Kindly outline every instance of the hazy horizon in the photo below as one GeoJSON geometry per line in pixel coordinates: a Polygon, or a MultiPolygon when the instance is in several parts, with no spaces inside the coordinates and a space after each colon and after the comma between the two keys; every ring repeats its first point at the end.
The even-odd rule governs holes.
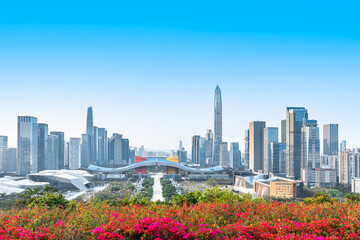
{"type": "Polygon", "coordinates": [[[47,123],[50,131],[64,131],[66,138],[79,137],[85,132],[87,106],[93,106],[95,126],[107,128],[109,134],[120,133],[130,140],[130,145],[158,149],[177,149],[179,140],[183,140],[183,145],[190,151],[192,135],[204,135],[207,129],[213,129],[213,102],[215,86],[219,85],[222,91],[223,109],[223,142],[239,142],[242,151],[244,147],[244,132],[251,121],[262,120],[272,127],[279,127],[287,106],[300,106],[308,109],[310,119],[318,120],[322,142],[322,124],[339,123],[339,141],[346,140],[349,148],[360,147],[359,109],[357,91],[360,86],[360,34],[358,30],[360,16],[357,12],[358,2],[339,5],[323,1],[294,3],[282,2],[273,3],[262,1],[255,3],[240,3],[232,1],[219,5],[209,2],[148,2],[124,3],[110,2],[101,5],[64,2],[60,4],[50,3],[31,3],[22,1],[15,3],[4,3],[0,9],[0,91],[1,95],[0,134],[8,136],[10,147],[16,147],[17,135],[17,115],[28,115],[37,117],[39,123],[47,123]]]}

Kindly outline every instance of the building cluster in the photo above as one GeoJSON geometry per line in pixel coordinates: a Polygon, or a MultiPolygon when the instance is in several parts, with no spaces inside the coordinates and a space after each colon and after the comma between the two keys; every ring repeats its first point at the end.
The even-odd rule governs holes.
{"type": "Polygon", "coordinates": [[[120,134],[114,133],[112,137],[108,138],[106,129],[94,126],[92,107],[89,107],[87,112],[86,133],[82,134],[81,138],[71,138],[66,142],[64,132],[58,131],[49,131],[48,125],[44,123],[38,123],[37,117],[27,116],[19,116],[17,123],[18,136],[17,143],[17,148],[8,148],[8,140],[7,136],[0,136],[0,171],[5,172],[15,172],[21,176],[47,170],[56,170],[67,169],[74,170],[82,168],[87,168],[90,164],[119,166],[134,163],[135,153],[133,149],[130,149],[129,140],[125,138],[120,134]]]}
{"type": "Polygon", "coordinates": [[[242,166],[241,157],[241,153],[239,147],[239,142],[234,142],[230,143],[230,152],[228,143],[223,141],[222,136],[222,104],[221,91],[218,85],[215,90],[214,105],[214,127],[213,131],[208,129],[204,138],[199,135],[192,136],[192,146],[191,163],[199,165],[200,167],[211,166],[209,167],[216,166],[229,167],[236,170],[240,169],[242,166]]]}
{"type": "Polygon", "coordinates": [[[308,110],[302,107],[287,107],[286,112],[286,119],[281,121],[281,141],[279,138],[279,129],[276,127],[267,127],[265,121],[254,121],[249,123],[249,128],[245,133],[245,152],[244,156],[245,166],[254,172],[262,173],[267,177],[279,176],[297,180],[302,180],[306,186],[311,187],[319,186],[326,187],[331,187],[338,183],[343,184],[350,184],[351,177],[360,177],[358,173],[360,169],[360,165],[355,165],[358,158],[357,152],[346,149],[346,141],[343,141],[339,151],[338,128],[338,124],[325,124],[323,127],[323,151],[321,155],[320,150],[320,140],[319,127],[317,121],[308,119],[308,110]]]}

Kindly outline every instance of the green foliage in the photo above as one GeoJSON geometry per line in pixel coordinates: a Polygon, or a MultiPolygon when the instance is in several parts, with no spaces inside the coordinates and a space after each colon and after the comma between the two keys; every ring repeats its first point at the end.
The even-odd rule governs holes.
{"type": "Polygon", "coordinates": [[[45,195],[41,195],[43,196],[33,198],[30,204],[27,204],[31,207],[36,206],[45,207],[45,206],[50,208],[55,207],[66,208],[69,203],[69,201],[65,199],[65,197],[60,193],[45,193],[45,195]]]}
{"type": "Polygon", "coordinates": [[[170,201],[171,200],[175,197],[179,195],[178,194],[176,191],[176,188],[174,187],[169,179],[161,179],[162,189],[162,194],[166,201],[170,201]]]}
{"type": "Polygon", "coordinates": [[[199,191],[191,192],[186,194],[180,195],[174,198],[173,201],[174,204],[180,206],[184,204],[190,205],[199,203],[200,202],[250,202],[248,201],[262,202],[265,200],[261,199],[253,199],[251,195],[252,194],[246,194],[242,196],[239,196],[239,195],[227,190],[221,190],[218,188],[210,188],[203,192],[199,191]]]}
{"type": "Polygon", "coordinates": [[[309,204],[326,203],[331,203],[331,204],[337,201],[337,199],[336,198],[332,198],[329,194],[318,192],[320,193],[315,193],[313,197],[311,198],[306,198],[304,199],[304,203],[309,204]]]}
{"type": "Polygon", "coordinates": [[[154,179],[152,178],[148,178],[143,181],[142,185],[145,189],[153,186],[154,184],[154,179]]]}
{"type": "Polygon", "coordinates": [[[360,203],[360,194],[358,193],[351,193],[346,195],[347,202],[352,202],[358,204],[360,203]]]}
{"type": "Polygon", "coordinates": [[[20,207],[28,206],[32,207],[36,205],[41,206],[45,206],[50,208],[55,207],[59,207],[64,208],[68,205],[69,201],[65,199],[65,198],[60,192],[52,186],[48,185],[44,187],[33,188],[35,189],[28,188],[17,196],[20,197],[15,201],[15,206],[20,207]]]}

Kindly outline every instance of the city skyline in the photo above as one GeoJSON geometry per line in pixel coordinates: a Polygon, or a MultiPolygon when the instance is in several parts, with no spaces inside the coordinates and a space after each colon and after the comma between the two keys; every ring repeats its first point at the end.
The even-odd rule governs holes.
{"type": "MultiPolygon", "coordinates": [[[[178,149],[175,145],[174,147],[167,145],[169,147],[165,147],[153,145],[155,147],[150,147],[145,144],[131,144],[131,146],[138,147],[143,146],[147,149],[162,150],[169,150],[178,149]]],[[[239,142],[239,148],[243,153],[244,147],[245,142],[243,140],[245,136],[244,133],[242,137],[241,134],[238,139],[232,140],[225,138],[225,142],[239,142]]],[[[186,142],[182,145],[184,145],[188,151],[191,150],[191,143],[192,145],[191,134],[190,140],[186,139],[179,139],[175,141],[181,141],[186,142]]],[[[72,138],[81,138],[81,133],[77,136],[78,135],[70,136],[65,130],[60,129],[57,131],[65,133],[65,140],[69,141],[71,137],[72,138]]],[[[92,105],[87,108],[85,119],[82,123],[86,133],[87,125],[83,123],[88,120],[89,109],[92,116],[92,105]]],[[[11,141],[11,135],[1,134],[2,135],[8,136],[8,143],[9,147],[16,147],[17,143],[17,137],[15,136],[15,142],[14,146],[11,145],[13,141],[11,141]]],[[[200,134],[192,134],[195,135],[199,135],[204,137],[206,133],[205,130],[212,129],[212,127],[205,129],[201,132],[200,130],[196,131],[200,134]]],[[[277,124],[273,124],[272,127],[276,127],[281,129],[281,120],[279,120],[277,124]]],[[[20,115],[23,116],[27,116],[34,117],[38,119],[39,123],[45,122],[40,120],[38,116],[27,114],[29,115],[20,115]]],[[[323,132],[322,126],[329,124],[339,124],[337,123],[322,123],[320,130],[322,134],[323,132]]],[[[50,125],[52,124],[45,123],[48,125],[49,131],[54,132],[50,125]]],[[[354,148],[359,146],[357,145],[353,146],[349,146],[347,143],[347,148],[354,148]]],[[[339,138],[339,142],[345,139],[348,143],[348,138],[339,138]]],[[[132,137],[126,136],[132,138],[132,142],[140,142],[132,137]]],[[[339,136],[341,136],[341,125],[338,127],[340,128],[339,132],[339,136]]],[[[323,148],[323,141],[321,141],[321,151],[323,148]]],[[[82,128],[79,132],[85,132],[82,128]]],[[[268,125],[268,120],[262,120],[265,121],[268,125]]],[[[109,131],[111,134],[116,132],[109,131]]],[[[93,117],[91,117],[91,121],[93,121],[93,117]]],[[[119,132],[122,134],[124,132],[119,132]]],[[[92,123],[94,126],[96,125],[92,123]]]]}
{"type": "Polygon", "coordinates": [[[38,117],[39,122],[48,123],[50,131],[64,131],[66,138],[80,137],[84,130],[85,109],[92,105],[94,110],[94,121],[99,126],[104,126],[110,133],[121,133],[132,140],[134,146],[144,145],[148,148],[175,149],[179,140],[183,140],[186,150],[191,149],[191,135],[203,136],[207,129],[213,129],[213,90],[216,85],[221,86],[223,105],[223,139],[229,142],[240,142],[240,149],[244,150],[243,139],[249,122],[257,120],[266,121],[268,126],[280,127],[280,120],[286,119],[285,110],[288,106],[306,107],[314,120],[318,120],[321,137],[324,124],[339,123],[339,141],[346,140],[349,148],[360,146],[360,128],[356,127],[360,113],[357,109],[357,95],[349,92],[360,87],[360,47],[358,3],[343,5],[320,1],[299,3],[279,2],[275,3],[265,2],[258,3],[231,1],[226,4],[210,4],[203,1],[174,3],[164,2],[153,3],[145,2],[127,3],[117,2],[101,5],[62,2],[62,4],[46,3],[5,2],[0,9],[0,91],[2,98],[2,106],[0,116],[0,134],[9,136],[9,146],[16,147],[16,117],[26,115],[38,117]]]}

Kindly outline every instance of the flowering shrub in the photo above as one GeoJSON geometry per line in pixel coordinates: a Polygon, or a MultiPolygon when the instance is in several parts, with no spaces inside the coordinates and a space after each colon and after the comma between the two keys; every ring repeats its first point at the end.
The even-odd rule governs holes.
{"type": "MultiPolygon", "coordinates": [[[[299,202],[293,203],[282,203],[238,198],[237,200],[226,199],[232,194],[226,193],[222,196],[218,189],[208,196],[211,201],[198,200],[192,204],[169,204],[149,203],[143,206],[138,204],[118,206],[95,202],[85,203],[72,203],[66,208],[41,206],[37,205],[20,209],[7,210],[0,212],[0,239],[138,239],[189,239],[193,240],[198,239],[333,239],[360,239],[360,205],[353,202],[340,203],[336,201],[332,202],[313,202],[309,204],[299,202]],[[216,200],[215,195],[221,196],[216,200]]],[[[200,199],[206,199],[205,195],[200,199]]]]}

